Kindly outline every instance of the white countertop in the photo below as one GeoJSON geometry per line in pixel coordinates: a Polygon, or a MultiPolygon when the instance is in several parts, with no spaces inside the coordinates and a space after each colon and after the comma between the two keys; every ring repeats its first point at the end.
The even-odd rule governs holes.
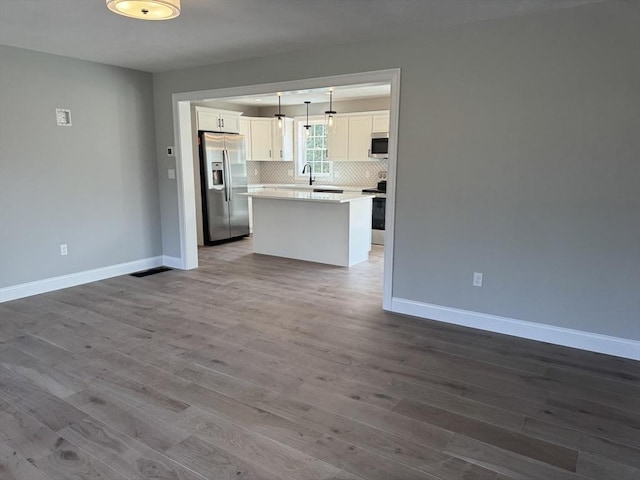
{"type": "Polygon", "coordinates": [[[305,191],[284,189],[280,190],[266,190],[243,194],[253,198],[260,198],[297,201],[337,203],[344,203],[353,201],[373,198],[374,194],[363,194],[359,192],[336,193],[332,193],[305,191]]]}
{"type": "Polygon", "coordinates": [[[267,183],[255,184],[248,184],[249,189],[260,188],[274,189],[277,188],[293,190],[312,190],[315,188],[320,188],[342,190],[345,192],[361,192],[365,188],[371,188],[375,187],[375,183],[368,187],[366,186],[338,185],[315,184],[311,185],[307,183],[299,184],[271,184],[267,183]]]}

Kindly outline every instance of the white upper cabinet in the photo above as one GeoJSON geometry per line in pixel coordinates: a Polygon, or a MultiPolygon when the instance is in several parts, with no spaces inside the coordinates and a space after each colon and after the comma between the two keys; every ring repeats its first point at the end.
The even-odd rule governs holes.
{"type": "Polygon", "coordinates": [[[389,112],[381,114],[374,114],[372,117],[372,133],[382,133],[389,132],[389,112]]]}
{"type": "Polygon", "coordinates": [[[294,149],[293,145],[294,135],[294,120],[291,118],[283,118],[283,130],[278,129],[276,118],[262,117],[245,117],[243,121],[250,121],[250,134],[251,156],[250,160],[257,161],[293,161],[294,157],[294,149]]]}
{"type": "Polygon", "coordinates": [[[349,117],[349,132],[348,155],[348,159],[351,161],[369,161],[372,129],[372,115],[362,115],[349,117]]]}
{"type": "Polygon", "coordinates": [[[251,118],[251,140],[252,160],[256,161],[275,160],[273,153],[273,122],[271,118],[251,118]]]}
{"type": "Polygon", "coordinates": [[[340,117],[336,116],[334,119],[335,125],[335,132],[327,135],[327,159],[333,161],[344,161],[348,160],[349,138],[349,118],[345,116],[340,117]]]}
{"type": "Polygon", "coordinates": [[[277,119],[273,119],[273,159],[280,161],[293,161],[294,157],[294,150],[293,146],[294,136],[294,122],[293,118],[284,117],[282,129],[278,128],[277,123],[277,119]]]}
{"type": "Polygon", "coordinates": [[[240,127],[239,123],[241,113],[220,111],[220,119],[222,127],[222,131],[232,133],[239,133],[240,127]]]}
{"type": "Polygon", "coordinates": [[[246,156],[246,160],[251,161],[252,159],[251,130],[251,121],[247,118],[241,117],[239,120],[239,133],[244,136],[244,140],[246,156]]]}
{"type": "Polygon", "coordinates": [[[371,160],[370,155],[371,137],[372,133],[388,132],[389,128],[389,111],[377,111],[375,112],[361,112],[347,113],[335,118],[336,132],[327,136],[328,145],[327,158],[333,161],[367,161],[371,160]]]}
{"type": "Polygon", "coordinates": [[[198,130],[234,133],[239,133],[240,127],[239,123],[241,112],[236,112],[223,110],[213,109],[205,107],[195,107],[196,112],[197,126],[198,130]]]}

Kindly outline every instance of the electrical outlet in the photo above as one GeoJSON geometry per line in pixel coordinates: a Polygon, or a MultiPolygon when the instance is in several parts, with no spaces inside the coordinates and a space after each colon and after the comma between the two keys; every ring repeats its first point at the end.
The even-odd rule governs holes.
{"type": "Polygon", "coordinates": [[[176,173],[175,169],[168,169],[168,179],[175,179],[176,177],[176,173]]]}
{"type": "Polygon", "coordinates": [[[67,244],[60,244],[60,254],[61,256],[65,256],[68,255],[68,249],[67,244]]]}
{"type": "Polygon", "coordinates": [[[167,149],[167,156],[174,156],[175,148],[174,146],[168,146],[167,149]]]}
{"type": "Polygon", "coordinates": [[[483,283],[483,273],[475,272],[474,271],[473,278],[473,286],[478,287],[482,287],[483,283]]]}
{"type": "Polygon", "coordinates": [[[333,172],[333,177],[336,179],[340,178],[340,172],[336,171],[333,172]]]}
{"type": "Polygon", "coordinates": [[[292,169],[288,169],[287,172],[287,173],[289,177],[293,177],[293,171],[292,169]]]}
{"type": "Polygon", "coordinates": [[[365,174],[365,178],[368,178],[366,179],[370,178],[371,174],[371,172],[370,171],[366,171],[365,174]]]}
{"type": "Polygon", "coordinates": [[[258,173],[258,169],[256,168],[255,167],[253,171],[254,175],[256,175],[257,177],[258,173]]]}

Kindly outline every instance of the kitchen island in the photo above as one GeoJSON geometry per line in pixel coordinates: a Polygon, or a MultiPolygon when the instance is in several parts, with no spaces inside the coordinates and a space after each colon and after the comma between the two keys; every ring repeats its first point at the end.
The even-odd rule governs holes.
{"type": "Polygon", "coordinates": [[[270,255],[348,267],[368,259],[368,255],[371,248],[371,231],[372,195],[364,195],[360,193],[324,193],[304,191],[278,190],[265,190],[246,194],[252,198],[253,208],[253,248],[255,253],[270,255]]]}

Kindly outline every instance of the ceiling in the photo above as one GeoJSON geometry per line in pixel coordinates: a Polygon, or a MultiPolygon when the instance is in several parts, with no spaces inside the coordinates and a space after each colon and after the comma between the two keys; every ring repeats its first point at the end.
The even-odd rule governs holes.
{"type": "Polygon", "coordinates": [[[151,72],[157,72],[251,58],[315,47],[376,39],[396,34],[410,34],[457,24],[520,14],[547,9],[571,7],[603,0],[182,0],[182,13],[177,19],[166,21],[142,21],[115,15],[108,10],[104,0],[0,0],[0,43],[23,48],[151,72]]]}

